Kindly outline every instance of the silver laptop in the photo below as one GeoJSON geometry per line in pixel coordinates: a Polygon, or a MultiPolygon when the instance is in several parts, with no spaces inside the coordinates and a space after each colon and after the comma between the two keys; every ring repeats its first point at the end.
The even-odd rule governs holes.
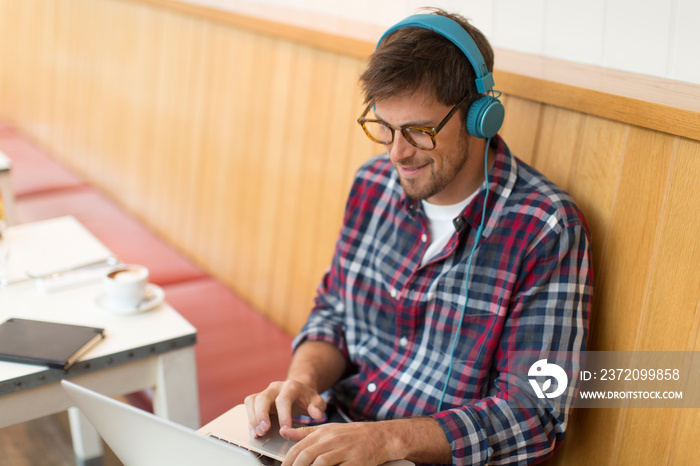
{"type": "MultiPolygon", "coordinates": [[[[282,438],[276,430],[261,439],[250,439],[247,429],[247,418],[243,417],[242,422],[234,422],[238,429],[228,429],[222,424],[221,440],[195,431],[67,381],[63,380],[61,384],[122,463],[129,466],[178,465],[214,465],[223,464],[247,466],[272,465],[280,464],[292,443],[282,438]],[[236,437],[241,433],[245,436],[241,445],[236,437]]],[[[241,408],[244,417],[246,412],[242,405],[234,413],[239,418],[241,408]]]]}
{"type": "MultiPolygon", "coordinates": [[[[266,436],[255,439],[250,437],[245,406],[238,405],[196,431],[64,380],[60,383],[119,459],[127,466],[190,465],[210,465],[227,464],[241,466],[280,465],[293,443],[279,436],[279,428],[274,420],[270,432],[266,436]]],[[[414,465],[409,460],[390,461],[384,466],[403,466],[414,465]]]]}

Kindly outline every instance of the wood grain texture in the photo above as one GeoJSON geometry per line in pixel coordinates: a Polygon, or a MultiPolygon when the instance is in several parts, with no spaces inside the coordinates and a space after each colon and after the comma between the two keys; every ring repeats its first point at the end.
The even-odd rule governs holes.
{"type": "MultiPolygon", "coordinates": [[[[313,303],[315,289],[332,256],[353,174],[360,164],[383,149],[366,138],[354,120],[362,109],[357,79],[372,43],[335,41],[334,36],[194,7],[169,0],[0,0],[0,114],[108,195],[293,335],[303,324],[313,303]]],[[[539,169],[572,194],[588,219],[593,239],[595,290],[589,348],[596,350],[700,350],[700,247],[698,243],[700,195],[696,185],[700,170],[698,89],[628,74],[604,72],[596,79],[591,69],[562,63],[506,53],[496,77],[507,114],[501,133],[517,157],[539,169]],[[621,80],[632,90],[614,97],[621,80]],[[638,96],[650,88],[649,101],[638,96]]],[[[569,437],[549,464],[689,464],[695,453],[693,432],[699,421],[697,410],[667,410],[648,426],[648,411],[623,409],[574,410],[569,437]]]]}

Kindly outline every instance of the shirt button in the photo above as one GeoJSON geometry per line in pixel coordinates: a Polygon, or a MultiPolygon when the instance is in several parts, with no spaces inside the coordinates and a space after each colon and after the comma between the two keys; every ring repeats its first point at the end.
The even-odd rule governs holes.
{"type": "Polygon", "coordinates": [[[407,337],[403,336],[402,336],[399,341],[400,346],[402,347],[406,347],[408,343],[408,341],[407,337]]]}
{"type": "Polygon", "coordinates": [[[422,234],[421,239],[423,243],[427,242],[427,238],[428,239],[426,234],[422,234]]]}
{"type": "Polygon", "coordinates": [[[367,387],[367,391],[371,393],[373,393],[376,391],[377,387],[375,383],[370,383],[367,387]]]}
{"type": "Polygon", "coordinates": [[[398,293],[397,294],[397,290],[395,288],[391,288],[390,293],[390,294],[392,298],[396,298],[398,293]]]}

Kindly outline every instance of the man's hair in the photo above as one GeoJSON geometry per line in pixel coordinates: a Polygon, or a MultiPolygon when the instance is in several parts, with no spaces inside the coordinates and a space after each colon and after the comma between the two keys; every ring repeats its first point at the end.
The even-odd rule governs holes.
{"type": "MultiPolygon", "coordinates": [[[[430,30],[417,27],[406,27],[397,30],[383,40],[379,46],[371,56],[367,67],[360,77],[360,81],[365,97],[365,103],[374,102],[387,98],[404,95],[411,95],[418,91],[424,91],[433,96],[440,103],[448,106],[455,105],[467,95],[469,104],[479,96],[475,84],[476,74],[464,53],[448,39],[430,30]]],[[[430,9],[431,13],[447,17],[459,23],[473,38],[483,57],[485,63],[489,71],[493,70],[494,56],[492,48],[483,34],[463,17],[455,14],[449,14],[439,9],[430,9]]]]}

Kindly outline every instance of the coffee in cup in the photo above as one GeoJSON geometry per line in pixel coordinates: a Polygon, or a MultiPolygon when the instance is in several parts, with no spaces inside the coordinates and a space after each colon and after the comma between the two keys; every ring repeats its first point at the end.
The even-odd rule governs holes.
{"type": "Polygon", "coordinates": [[[103,281],[105,294],[105,298],[115,307],[130,310],[137,308],[145,297],[148,283],[149,273],[147,268],[140,265],[121,265],[109,271],[104,277],[103,281]]]}

